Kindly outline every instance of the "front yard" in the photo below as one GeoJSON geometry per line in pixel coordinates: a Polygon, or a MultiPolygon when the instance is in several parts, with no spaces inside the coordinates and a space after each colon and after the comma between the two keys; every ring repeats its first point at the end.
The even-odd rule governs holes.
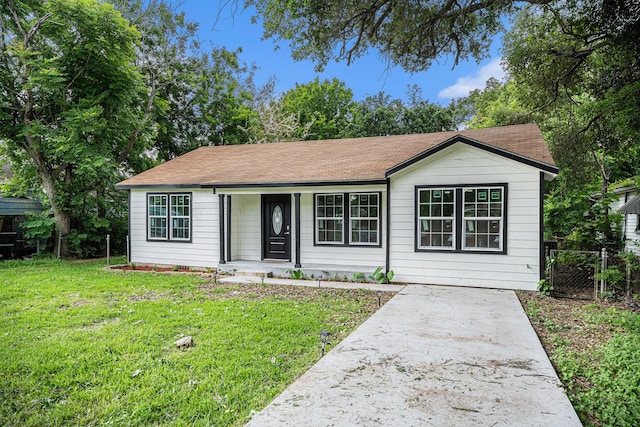
{"type": "Polygon", "coordinates": [[[221,285],[199,276],[103,271],[104,262],[75,263],[45,260],[30,262],[0,262],[0,355],[0,425],[243,425],[253,412],[261,409],[320,357],[319,332],[330,331],[333,346],[379,308],[375,292],[306,288],[221,285]],[[193,336],[195,347],[178,349],[173,342],[184,336],[193,336]]]}
{"type": "MultiPolygon", "coordinates": [[[[0,263],[0,425],[242,425],[320,358],[319,332],[329,330],[333,346],[378,309],[377,293],[361,290],[336,290],[305,287],[219,284],[198,275],[104,271],[104,262],[77,263],[49,260],[27,262],[11,261],[0,263]],[[193,336],[195,347],[178,349],[173,343],[183,336],[193,336]]],[[[518,292],[522,304],[562,380],[575,407],[586,426],[634,426],[640,424],[640,314],[630,312],[624,304],[549,298],[530,292],[518,292]]],[[[384,293],[383,303],[393,295],[384,293]]]]}
{"type": "Polygon", "coordinates": [[[569,398],[585,426],[625,426],[634,427],[640,425],[640,313],[630,312],[628,304],[601,299],[597,302],[587,300],[546,297],[534,292],[519,292],[518,296],[528,316],[568,393],[569,398]]]}

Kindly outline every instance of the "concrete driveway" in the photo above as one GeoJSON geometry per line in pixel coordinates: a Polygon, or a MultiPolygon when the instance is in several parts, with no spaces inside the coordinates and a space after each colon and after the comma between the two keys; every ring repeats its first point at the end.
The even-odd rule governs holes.
{"type": "Polygon", "coordinates": [[[555,372],[513,291],[415,285],[408,285],[375,314],[338,345],[264,409],[253,417],[247,426],[499,426],[582,426],[564,391],[555,372]]]}

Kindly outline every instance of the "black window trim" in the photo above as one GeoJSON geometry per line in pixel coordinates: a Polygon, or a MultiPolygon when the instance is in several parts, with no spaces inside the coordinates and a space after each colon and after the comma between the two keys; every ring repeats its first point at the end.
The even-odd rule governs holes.
{"type": "Polygon", "coordinates": [[[313,193],[313,238],[314,246],[325,247],[349,247],[372,248],[382,248],[382,191],[369,191],[333,192],[329,191],[327,192],[313,193]],[[359,195],[360,194],[377,194],[378,198],[378,218],[377,216],[378,226],[377,234],[378,236],[377,243],[373,244],[359,243],[351,243],[350,226],[351,219],[350,212],[349,195],[359,195]],[[343,236],[345,236],[342,243],[331,243],[318,242],[317,235],[317,195],[335,195],[339,194],[343,196],[343,236]]]}
{"type": "Polygon", "coordinates": [[[496,255],[507,255],[507,223],[508,201],[508,183],[473,183],[475,184],[437,185],[416,185],[414,191],[414,220],[413,224],[414,240],[414,252],[441,253],[489,254],[496,255]],[[486,187],[503,187],[503,193],[502,232],[502,250],[463,249],[462,239],[464,234],[463,213],[464,208],[463,191],[466,188],[483,188],[486,187]],[[446,189],[451,188],[455,190],[455,199],[454,226],[455,244],[453,249],[423,248],[419,247],[419,236],[420,232],[419,221],[419,201],[420,189],[446,189]]]}
{"type": "Polygon", "coordinates": [[[187,243],[192,243],[193,225],[193,192],[145,192],[146,206],[145,214],[146,222],[145,234],[147,242],[164,242],[187,243]],[[179,239],[171,237],[172,228],[171,219],[171,196],[180,196],[189,195],[189,239],[179,239]],[[149,196],[167,196],[167,236],[164,238],[149,238],[149,196]]]}

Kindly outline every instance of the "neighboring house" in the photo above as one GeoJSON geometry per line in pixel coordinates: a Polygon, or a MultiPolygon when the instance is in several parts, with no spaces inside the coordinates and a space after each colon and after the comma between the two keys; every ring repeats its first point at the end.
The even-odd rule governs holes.
{"type": "Polygon", "coordinates": [[[37,247],[32,245],[27,244],[21,223],[26,220],[29,213],[33,213],[38,214],[42,212],[43,208],[41,204],[34,200],[26,198],[13,198],[0,196],[0,259],[5,259],[14,258],[33,253],[37,251],[37,247]]]}
{"type": "Polygon", "coordinates": [[[117,184],[117,188],[129,190],[129,262],[218,268],[228,272],[248,270],[283,273],[288,269],[301,269],[305,274],[328,279],[361,271],[366,277],[378,266],[395,272],[395,281],[404,282],[533,290],[544,272],[543,223],[543,182],[554,178],[558,171],[537,125],[531,124],[496,128],[426,134],[248,145],[202,147],[117,184]]]}
{"type": "Polygon", "coordinates": [[[640,223],[639,219],[640,211],[640,187],[633,185],[618,188],[612,191],[617,198],[610,207],[611,211],[616,212],[623,215],[622,234],[623,241],[625,242],[625,250],[640,256],[640,223]]]}

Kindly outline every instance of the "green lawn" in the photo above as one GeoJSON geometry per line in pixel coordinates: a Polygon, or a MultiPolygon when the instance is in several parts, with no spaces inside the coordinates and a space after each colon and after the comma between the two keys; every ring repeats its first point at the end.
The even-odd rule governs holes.
{"type": "Polygon", "coordinates": [[[334,334],[333,345],[378,308],[375,294],[362,290],[351,291],[305,288],[271,288],[262,295],[259,284],[251,293],[239,285],[216,285],[199,276],[103,271],[104,262],[73,263],[64,261],[44,260],[28,262],[0,262],[0,425],[241,425],[248,421],[252,411],[260,410],[320,357],[319,332],[326,329],[334,334]],[[177,349],[172,343],[184,335],[193,335],[196,346],[185,350],[177,349]]]}

